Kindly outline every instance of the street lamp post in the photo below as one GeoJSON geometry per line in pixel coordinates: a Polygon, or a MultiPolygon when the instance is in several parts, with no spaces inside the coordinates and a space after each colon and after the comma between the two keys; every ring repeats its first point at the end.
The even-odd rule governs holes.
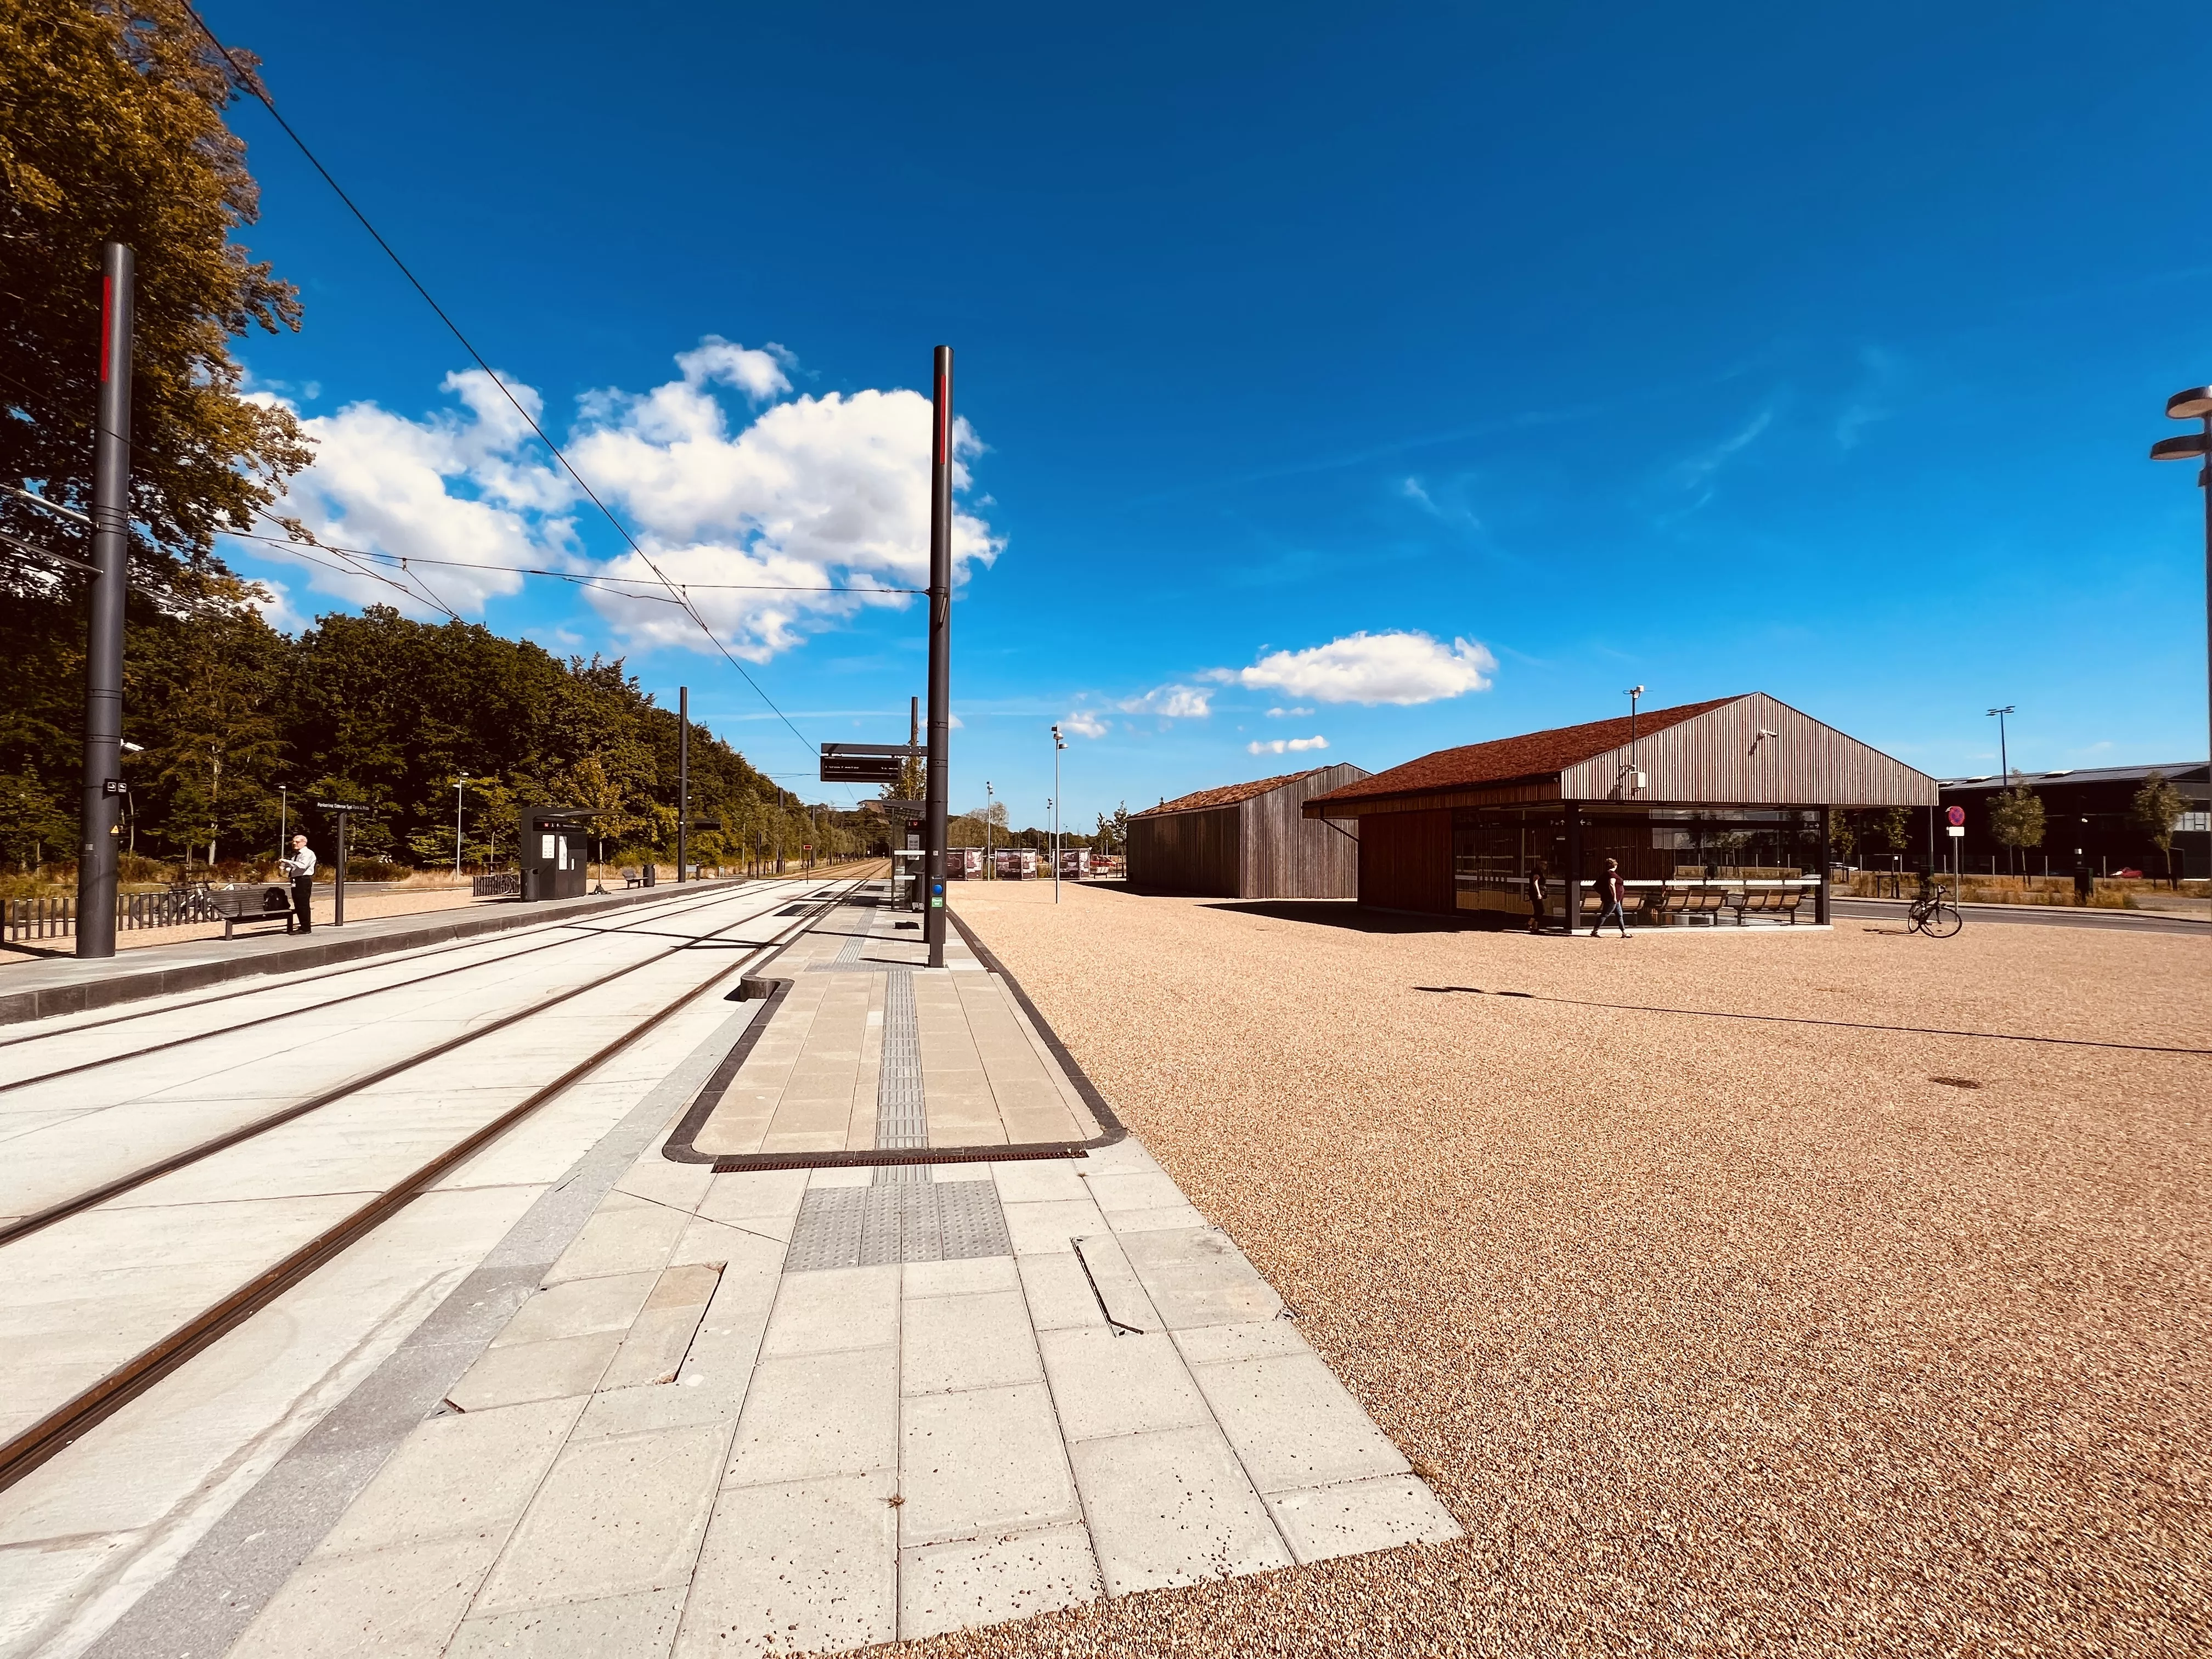
{"type": "Polygon", "coordinates": [[[464,821],[464,793],[469,775],[460,774],[456,787],[456,844],[454,866],[454,879],[457,884],[460,879],[463,854],[464,821]]]}
{"type": "Polygon", "coordinates": [[[2006,738],[2006,720],[2009,714],[2016,712],[2015,706],[2007,705],[2001,708],[1993,708],[1985,711],[1986,716],[1998,718],[2000,724],[2000,795],[2011,786],[2008,766],[2008,754],[2006,738]]]}
{"type": "Polygon", "coordinates": [[[280,831],[278,856],[281,860],[285,855],[285,850],[289,842],[289,787],[280,785],[280,831]]]}
{"type": "MultiPolygon", "coordinates": [[[[2206,521],[2207,709],[2212,712],[2212,385],[2179,392],[2168,398],[2165,410],[2171,419],[2199,421],[2203,427],[2199,432],[2159,441],[2150,447],[2150,458],[2154,460],[2197,459],[2201,466],[2197,479],[2204,494],[2206,521]]],[[[2212,817],[2208,817],[2208,852],[2212,854],[2212,817]]],[[[2208,873],[2212,875],[2212,864],[2208,864],[2208,873]]]]}
{"type": "Polygon", "coordinates": [[[984,879],[995,879],[995,868],[992,848],[992,830],[995,808],[994,795],[992,783],[986,780],[987,807],[985,816],[986,840],[984,879]]]}
{"type": "Polygon", "coordinates": [[[1053,817],[1053,848],[1054,903],[1060,902],[1061,856],[1060,820],[1060,754],[1067,748],[1060,726],[1055,724],[1051,728],[1054,748],[1054,796],[1052,802],[1053,817]]]}

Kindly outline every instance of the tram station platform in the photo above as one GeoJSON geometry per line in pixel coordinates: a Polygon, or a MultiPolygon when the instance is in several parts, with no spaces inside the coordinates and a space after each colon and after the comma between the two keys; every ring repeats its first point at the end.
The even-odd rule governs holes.
{"type": "Polygon", "coordinates": [[[78,1012],[264,975],[297,973],[379,955],[482,937],[553,921],[585,917],[641,903],[665,902],[691,889],[731,888],[740,884],[734,878],[718,882],[641,888],[565,900],[497,900],[468,908],[363,919],[337,927],[326,921],[307,934],[267,932],[230,939],[200,939],[119,952],[104,960],[63,957],[0,967],[0,1025],[78,1012]]]}
{"type": "Polygon", "coordinates": [[[838,1650],[1013,1619],[1093,1600],[1458,1536],[1458,1525],[1304,1339],[1293,1312],[1126,1129],[979,938],[953,941],[939,969],[881,902],[843,903],[759,969],[773,994],[738,1005],[521,1216],[501,1243],[88,1650],[94,1659],[362,1654],[694,1656],[838,1650]]]}

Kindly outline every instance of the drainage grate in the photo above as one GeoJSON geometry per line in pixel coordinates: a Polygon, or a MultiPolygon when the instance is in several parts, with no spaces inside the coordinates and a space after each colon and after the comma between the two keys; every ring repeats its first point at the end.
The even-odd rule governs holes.
{"type": "Polygon", "coordinates": [[[865,1266],[1012,1255],[1012,1247],[994,1182],[988,1180],[945,1182],[929,1181],[924,1170],[923,1179],[886,1182],[865,1187],[817,1188],[805,1193],[787,1255],[785,1272],[792,1273],[865,1266]]]}

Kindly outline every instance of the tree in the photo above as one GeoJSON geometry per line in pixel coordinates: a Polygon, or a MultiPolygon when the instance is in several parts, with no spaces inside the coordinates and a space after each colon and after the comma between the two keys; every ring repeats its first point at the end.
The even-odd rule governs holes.
{"type": "MultiPolygon", "coordinates": [[[[37,482],[52,498],[83,508],[88,503],[100,325],[102,241],[118,240],[134,248],[137,266],[132,433],[132,581],[162,588],[185,568],[209,565],[217,530],[247,530],[278,482],[306,464],[310,453],[290,412],[247,399],[228,342],[252,327],[297,330],[298,295],[230,239],[258,216],[258,191],[222,112],[255,72],[250,53],[228,64],[177,0],[46,0],[0,12],[0,286],[9,301],[0,315],[0,477],[37,482]]],[[[82,558],[83,532],[14,497],[0,498],[0,529],[82,558]]],[[[49,592],[56,583],[16,562],[0,562],[0,586],[21,593],[49,592]]]]}
{"type": "Polygon", "coordinates": [[[1829,839],[1832,856],[1848,865],[1856,844],[1856,830],[1851,813],[1840,810],[1832,810],[1829,816],[1829,839]]]}
{"type": "Polygon", "coordinates": [[[2187,801],[2160,770],[2153,769],[2132,799],[2130,816],[2166,859],[2169,884],[2175,884],[2171,848],[2174,830],[2187,807],[2187,801]]]}
{"type": "Polygon", "coordinates": [[[2045,811],[2040,798],[2026,788],[2020,772],[2014,771],[2012,787],[1997,793],[1990,809],[1992,837],[2014,853],[2042,844],[2045,829],[2045,811]]]}
{"type": "Polygon", "coordinates": [[[141,657],[130,665],[129,690],[144,711],[137,723],[153,738],[133,760],[132,771],[161,793],[140,810],[160,823],[167,837],[189,857],[192,843],[204,842],[209,866],[217,862],[221,841],[230,838],[236,850],[271,846],[276,816],[271,779],[282,752],[278,723],[270,709],[283,641],[254,607],[266,591],[227,575],[186,571],[177,580],[197,603],[188,624],[143,633],[141,657]]]}

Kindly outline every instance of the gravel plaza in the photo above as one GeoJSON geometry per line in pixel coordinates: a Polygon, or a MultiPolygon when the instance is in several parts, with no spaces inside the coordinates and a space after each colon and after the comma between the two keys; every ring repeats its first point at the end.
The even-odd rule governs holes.
{"type": "Polygon", "coordinates": [[[1901,921],[1839,917],[1834,932],[1640,933],[1626,943],[1462,932],[1332,902],[1243,903],[1013,884],[957,891],[955,901],[1152,1155],[1295,1310],[1300,1330],[1453,1512],[1464,1539],[1105,1601],[918,1645],[927,1654],[2185,1653],[2209,1642],[2204,1072],[2212,989],[2198,936],[1976,926],[1942,943],[1905,935],[1901,921]]]}

